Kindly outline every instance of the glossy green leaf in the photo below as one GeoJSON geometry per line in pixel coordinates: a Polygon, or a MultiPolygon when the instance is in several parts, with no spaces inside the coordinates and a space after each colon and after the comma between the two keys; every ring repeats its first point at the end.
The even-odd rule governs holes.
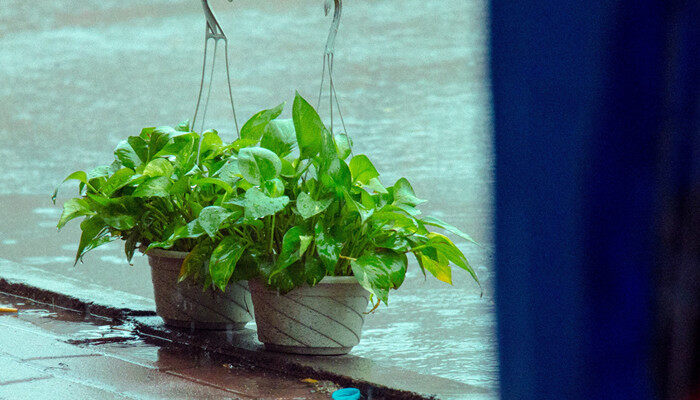
{"type": "Polygon", "coordinates": [[[93,212],[90,208],[89,203],[85,199],[79,198],[74,198],[66,201],[63,205],[63,210],[56,228],[61,229],[69,221],[75,218],[88,215],[93,214],[93,212]]]}
{"type": "Polygon", "coordinates": [[[283,195],[285,190],[284,183],[281,179],[277,178],[273,178],[275,179],[269,180],[264,182],[263,187],[265,191],[269,196],[274,197],[279,197],[283,195]]]}
{"type": "Polygon", "coordinates": [[[404,281],[407,269],[407,258],[404,252],[398,252],[389,251],[385,252],[377,253],[377,256],[384,265],[388,273],[394,289],[398,289],[404,281]]]}
{"type": "Polygon", "coordinates": [[[327,169],[320,174],[320,181],[327,187],[334,190],[338,193],[349,189],[352,183],[350,170],[345,162],[336,158],[330,164],[327,169]]]}
{"type": "Polygon", "coordinates": [[[353,157],[349,164],[349,168],[351,172],[353,182],[359,182],[363,184],[368,184],[371,179],[379,177],[379,173],[377,171],[374,166],[366,155],[361,154],[353,157]]]}
{"type": "Polygon", "coordinates": [[[313,286],[322,280],[326,275],[326,270],[323,263],[318,258],[312,257],[307,257],[304,263],[303,277],[308,285],[313,286]]]}
{"type": "Polygon", "coordinates": [[[149,162],[145,167],[143,171],[143,175],[153,177],[163,176],[170,177],[174,171],[174,167],[172,163],[166,159],[162,158],[156,158],[149,162]]]}
{"type": "Polygon", "coordinates": [[[233,213],[222,207],[218,206],[209,206],[202,209],[198,217],[199,224],[209,236],[213,238],[216,234],[224,221],[233,215],[233,213]]]}
{"type": "Polygon", "coordinates": [[[149,147],[147,142],[142,138],[138,136],[132,136],[127,139],[127,141],[133,150],[139,158],[139,164],[148,162],[149,158],[149,147]]]}
{"type": "Polygon", "coordinates": [[[210,258],[213,247],[211,239],[207,238],[196,244],[183,261],[179,276],[179,283],[190,277],[194,278],[195,282],[202,282],[208,274],[208,262],[210,258]]]}
{"type": "Polygon", "coordinates": [[[263,135],[268,124],[280,115],[284,107],[285,103],[283,103],[271,109],[261,111],[252,116],[243,126],[241,129],[241,138],[257,141],[260,140],[263,135]]]}
{"type": "Polygon", "coordinates": [[[319,221],[315,227],[315,239],[316,251],[319,257],[325,266],[326,270],[329,275],[333,274],[343,246],[341,242],[337,240],[324,230],[323,224],[319,221]]]}
{"type": "Polygon", "coordinates": [[[388,304],[388,295],[389,291],[393,286],[389,272],[381,259],[374,254],[370,253],[366,253],[358,259],[350,261],[353,274],[362,287],[363,287],[377,298],[388,304]]]}
{"type": "Polygon", "coordinates": [[[337,154],[340,159],[345,160],[351,153],[352,144],[352,140],[345,134],[335,134],[335,141],[337,150],[337,154]]]}
{"type": "Polygon", "coordinates": [[[140,158],[134,149],[130,145],[127,140],[123,140],[119,142],[114,152],[115,157],[120,161],[122,165],[128,168],[134,169],[138,166],[142,164],[142,162],[140,158]]]}
{"type": "Polygon", "coordinates": [[[319,200],[314,200],[308,193],[304,192],[300,192],[296,201],[296,206],[301,216],[305,219],[307,219],[325,210],[332,203],[333,199],[331,198],[326,198],[319,200]]]}
{"type": "Polygon", "coordinates": [[[233,192],[233,187],[226,182],[220,179],[214,178],[198,178],[191,181],[193,185],[201,186],[212,185],[217,186],[222,189],[226,192],[233,192]]]}
{"type": "Polygon", "coordinates": [[[238,155],[238,163],[239,169],[243,177],[251,183],[257,185],[264,181],[273,179],[279,176],[282,166],[280,158],[272,151],[260,147],[242,148],[238,155]]]}
{"type": "Polygon", "coordinates": [[[373,192],[383,194],[387,194],[388,192],[386,188],[382,185],[378,178],[372,178],[367,182],[366,187],[372,190],[373,192]]]}
{"type": "Polygon", "coordinates": [[[427,225],[435,226],[448,231],[466,240],[475,244],[479,244],[474,240],[470,236],[459,229],[437,218],[432,217],[428,216],[429,217],[422,218],[423,223],[427,225]]]}
{"type": "Polygon", "coordinates": [[[286,268],[296,261],[300,260],[303,255],[313,240],[313,235],[309,234],[302,228],[298,226],[294,226],[287,231],[284,236],[282,242],[282,249],[277,261],[277,271],[286,268]]]}
{"type": "Polygon", "coordinates": [[[148,179],[142,183],[134,190],[133,195],[135,197],[169,197],[169,190],[172,184],[169,177],[161,176],[159,177],[154,177],[148,179]]]}
{"type": "Polygon", "coordinates": [[[106,226],[103,220],[98,216],[93,216],[84,220],[80,225],[82,232],[75,260],[75,264],[89,251],[103,244],[107,243],[110,239],[107,233],[106,226]]]}
{"type": "Polygon", "coordinates": [[[426,201],[417,198],[413,189],[408,180],[404,178],[400,178],[394,185],[393,188],[394,204],[404,204],[415,207],[419,204],[423,203],[426,201]]]}
{"type": "Polygon", "coordinates": [[[133,181],[135,173],[132,169],[128,168],[122,168],[114,173],[106,182],[101,188],[101,192],[106,196],[111,196],[115,192],[128,184],[133,181]]]}
{"type": "Polygon", "coordinates": [[[232,236],[228,236],[222,240],[216,248],[212,252],[209,263],[209,270],[212,281],[220,290],[225,291],[229,281],[235,269],[236,265],[244,252],[247,246],[244,242],[237,238],[232,236]]]}
{"type": "Polygon", "coordinates": [[[172,247],[177,240],[184,239],[188,239],[197,238],[205,234],[204,230],[199,223],[199,220],[195,219],[187,224],[187,225],[176,228],[173,234],[167,239],[163,241],[159,242],[154,242],[148,245],[148,249],[157,248],[161,248],[168,249],[172,247]]]}
{"type": "Polygon", "coordinates": [[[262,138],[260,142],[260,146],[268,149],[283,157],[289,154],[296,144],[296,135],[293,120],[291,119],[283,119],[281,120],[272,120],[265,128],[262,138]]]}
{"type": "Polygon", "coordinates": [[[469,273],[478,284],[479,281],[473,269],[462,252],[450,239],[443,235],[432,232],[428,236],[428,241],[426,245],[435,249],[439,256],[443,256],[451,262],[469,273]]]}
{"type": "Polygon", "coordinates": [[[245,215],[246,219],[257,219],[272,215],[284,209],[289,202],[289,198],[286,196],[282,196],[273,198],[264,194],[257,188],[254,187],[247,190],[245,196],[245,215]]]}
{"type": "Polygon", "coordinates": [[[225,163],[213,176],[218,178],[231,185],[235,184],[239,180],[241,179],[241,176],[239,168],[238,161],[235,157],[230,157],[225,163]]]}
{"type": "Polygon", "coordinates": [[[318,154],[321,149],[322,143],[322,135],[325,127],[318,114],[314,108],[297,92],[295,96],[293,107],[293,120],[297,141],[300,151],[300,158],[305,159],[311,158],[318,154]]]}
{"type": "Polygon", "coordinates": [[[433,248],[424,248],[419,252],[421,259],[421,266],[439,280],[447,283],[452,284],[451,268],[450,267],[448,258],[443,254],[438,252],[433,248]]]}

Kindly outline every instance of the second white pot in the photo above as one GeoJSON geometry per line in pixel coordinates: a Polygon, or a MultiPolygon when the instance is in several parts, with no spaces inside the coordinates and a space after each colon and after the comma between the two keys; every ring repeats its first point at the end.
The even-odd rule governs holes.
{"type": "Polygon", "coordinates": [[[259,339],[269,350],[300,354],[319,355],[338,355],[347,354],[360,340],[364,317],[369,299],[369,292],[360,286],[354,277],[326,277],[313,287],[301,287],[281,296],[258,281],[249,281],[255,312],[255,317],[259,339]]]}

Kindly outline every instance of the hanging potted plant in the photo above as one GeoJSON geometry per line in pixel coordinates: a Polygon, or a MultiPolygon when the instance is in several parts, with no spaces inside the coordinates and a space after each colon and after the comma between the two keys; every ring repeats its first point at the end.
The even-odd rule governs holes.
{"type": "Polygon", "coordinates": [[[184,279],[191,274],[206,285],[211,283],[207,270],[182,272],[183,266],[196,261],[205,266],[207,260],[199,260],[199,250],[209,243],[200,233],[212,232],[208,228],[216,218],[217,205],[227,200],[227,195],[233,191],[229,147],[225,146],[216,131],[208,131],[201,135],[190,131],[188,123],[173,127],[146,128],[137,136],[131,136],[118,144],[114,152],[114,161],[109,165],[98,167],[88,172],[76,171],[65,179],[79,181],[79,196],[66,201],[58,225],[59,229],[74,218],[85,217],[80,226],[82,231],[76,256],[76,264],[90,250],[117,239],[124,240],[126,258],[130,262],[137,248],[145,249],[157,243],[161,249],[153,248],[146,252],[151,268],[157,312],[168,325],[208,329],[240,329],[253,318],[249,291],[245,282],[239,282],[229,285],[225,292],[203,291],[201,285],[184,279]]]}
{"type": "MultiPolygon", "coordinates": [[[[351,142],[345,135],[332,135],[307,101],[297,94],[294,101],[292,120],[277,120],[284,105],[260,112],[246,123],[229,159],[236,167],[234,190],[226,200],[219,202],[222,223],[213,225],[215,241],[211,246],[194,248],[192,252],[193,259],[209,260],[209,275],[216,286],[224,290],[230,282],[249,277],[259,338],[269,349],[292,353],[334,355],[346,353],[359,342],[366,309],[370,299],[376,307],[382,302],[387,303],[390,290],[400,288],[406,275],[408,252],[414,255],[422,272],[451,284],[451,265],[464,269],[477,281],[476,275],[464,255],[447,236],[429,229],[436,228],[473,240],[457,228],[435,218],[423,217],[417,207],[423,201],[417,198],[409,182],[404,177],[388,188],[381,184],[379,174],[366,155],[351,155],[351,142]]],[[[196,275],[203,265],[191,264],[182,268],[185,274],[196,275]]]]}

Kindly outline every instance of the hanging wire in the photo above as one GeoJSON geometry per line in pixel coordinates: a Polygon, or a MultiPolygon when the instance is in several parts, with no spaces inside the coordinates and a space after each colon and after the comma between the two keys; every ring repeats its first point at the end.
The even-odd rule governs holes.
{"type": "MultiPolygon", "coordinates": [[[[333,135],[334,121],[334,102],[339,115],[343,129],[343,133],[352,153],[352,144],[347,132],[346,126],[343,117],[333,79],[334,49],[335,39],[337,35],[340,19],[342,12],[342,0],[334,0],[334,14],[333,19],[327,40],[323,57],[322,75],[317,104],[317,110],[320,106],[324,87],[326,70],[328,71],[329,81],[329,99],[330,121],[330,131],[333,135]]],[[[324,11],[327,16],[330,9],[330,0],[325,0],[324,5],[324,11]]]]}
{"type": "MultiPolygon", "coordinates": [[[[208,45],[213,38],[214,46],[212,59],[211,74],[209,81],[206,98],[202,115],[202,119],[200,133],[204,131],[206,114],[208,107],[212,86],[218,42],[223,41],[228,90],[231,107],[237,135],[240,139],[240,133],[236,115],[235,106],[232,92],[228,54],[228,40],[210,7],[207,0],[202,0],[202,4],[206,21],[204,54],[201,80],[194,114],[191,125],[192,130],[195,126],[201,101],[204,85],[206,70],[208,45]]],[[[197,164],[200,165],[200,155],[201,151],[202,137],[200,137],[197,156],[197,164]]]]}

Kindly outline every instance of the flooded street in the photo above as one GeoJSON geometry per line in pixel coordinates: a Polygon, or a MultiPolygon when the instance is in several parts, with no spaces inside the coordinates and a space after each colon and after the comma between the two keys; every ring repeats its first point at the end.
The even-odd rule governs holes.
{"type": "MultiPolygon", "coordinates": [[[[482,280],[483,292],[465,274],[455,270],[454,286],[423,278],[414,261],[404,286],[390,295],[389,304],[367,317],[362,341],[351,353],[419,372],[442,376],[493,390],[497,389],[497,366],[492,278],[492,199],[493,163],[487,55],[487,4],[480,0],[348,0],[345,4],[336,46],[334,79],[349,135],[355,140],[355,152],[368,154],[388,185],[403,176],[411,181],[419,197],[429,199],[422,210],[462,228],[483,245],[479,247],[457,240],[482,280]]],[[[75,221],[56,234],[60,203],[75,193],[76,186],[63,186],[56,207],[49,200],[54,187],[71,172],[110,162],[112,149],[123,138],[147,126],[173,124],[192,117],[201,73],[204,21],[199,1],[82,1],[29,2],[6,0],[0,12],[0,141],[0,257],[146,297],[154,296],[146,257],[137,256],[132,267],[125,262],[121,243],[113,243],[86,255],[84,264],[72,265],[80,231],[75,221]]],[[[330,18],[323,18],[322,0],[256,1],[250,0],[210,1],[229,39],[233,89],[240,125],[256,111],[288,101],[283,117],[289,117],[294,90],[315,100],[320,80],[322,54],[330,18]]],[[[230,140],[235,135],[226,93],[223,60],[218,60],[206,128],[215,128],[230,140]]]]}

